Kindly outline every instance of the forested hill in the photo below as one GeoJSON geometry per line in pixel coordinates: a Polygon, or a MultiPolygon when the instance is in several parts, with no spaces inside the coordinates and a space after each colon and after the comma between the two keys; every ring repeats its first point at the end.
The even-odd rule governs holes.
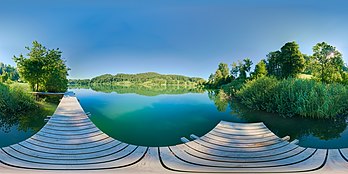
{"type": "Polygon", "coordinates": [[[126,85],[138,84],[147,85],[195,85],[204,84],[202,83],[206,81],[202,78],[194,77],[189,77],[181,75],[165,75],[153,72],[146,72],[148,73],[130,74],[117,74],[115,75],[107,74],[95,77],[90,80],[87,79],[83,80],[70,80],[70,85],[77,84],[81,84],[85,85],[90,83],[91,84],[103,84],[126,85]]]}

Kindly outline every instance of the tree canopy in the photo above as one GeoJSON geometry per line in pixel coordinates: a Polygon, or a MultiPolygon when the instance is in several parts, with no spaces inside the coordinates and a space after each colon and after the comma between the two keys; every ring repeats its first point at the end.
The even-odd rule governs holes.
{"type": "Polygon", "coordinates": [[[337,82],[341,82],[342,80],[342,76],[344,64],[342,57],[342,54],[334,47],[324,42],[323,42],[316,44],[313,48],[313,55],[315,67],[315,72],[313,75],[321,81],[327,83],[337,82]]]}
{"type": "Polygon", "coordinates": [[[114,75],[108,74],[101,75],[93,78],[89,81],[85,79],[86,80],[70,80],[70,84],[79,82],[82,83],[105,84],[113,84],[117,85],[126,84],[143,84],[151,86],[152,85],[197,85],[202,84],[206,81],[204,79],[196,77],[190,77],[179,75],[166,75],[160,74],[153,72],[146,72],[148,73],[130,74],[118,74],[114,75]]]}
{"type": "Polygon", "coordinates": [[[294,42],[288,42],[278,51],[270,52],[267,56],[269,64],[268,65],[268,71],[270,75],[273,75],[279,78],[282,78],[295,77],[304,70],[306,61],[305,60],[303,54],[300,52],[299,47],[297,43],[293,41],[294,42]]]}
{"type": "Polygon", "coordinates": [[[14,81],[18,81],[19,79],[19,74],[15,67],[10,66],[12,65],[7,65],[1,62],[0,63],[0,82],[14,81]]]}
{"type": "Polygon", "coordinates": [[[266,66],[266,62],[265,60],[261,60],[258,64],[256,64],[254,72],[252,73],[251,74],[252,79],[255,79],[261,77],[266,76],[268,72],[267,71],[266,66]]]}
{"type": "Polygon", "coordinates": [[[58,49],[48,49],[41,44],[36,41],[32,42],[32,47],[25,47],[29,52],[26,57],[22,54],[18,56],[19,57],[14,56],[14,60],[17,64],[18,70],[21,77],[30,84],[31,88],[35,91],[62,92],[67,91],[67,84],[68,82],[67,77],[69,68],[65,65],[65,61],[61,57],[62,52],[58,49]]]}

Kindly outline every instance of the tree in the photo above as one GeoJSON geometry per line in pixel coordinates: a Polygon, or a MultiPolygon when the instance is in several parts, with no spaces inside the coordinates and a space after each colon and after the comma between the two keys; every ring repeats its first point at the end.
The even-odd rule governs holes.
{"type": "Polygon", "coordinates": [[[267,74],[267,72],[265,60],[261,60],[258,64],[256,64],[254,72],[253,72],[251,77],[253,78],[251,79],[254,79],[268,75],[267,74]]]}
{"type": "Polygon", "coordinates": [[[223,79],[223,77],[222,73],[219,69],[217,70],[216,71],[214,77],[214,81],[215,85],[219,85],[223,79]]]}
{"type": "Polygon", "coordinates": [[[251,60],[249,58],[245,58],[244,60],[243,58],[243,62],[239,62],[239,78],[244,79],[248,78],[247,77],[247,73],[249,73],[251,68],[252,63],[253,64],[251,60]]]}
{"type": "Polygon", "coordinates": [[[231,74],[235,79],[238,78],[239,68],[239,67],[236,62],[233,62],[231,65],[231,74]]]}
{"type": "Polygon", "coordinates": [[[314,76],[319,79],[323,82],[327,83],[338,82],[342,81],[342,76],[344,64],[342,57],[342,54],[334,47],[324,42],[320,42],[322,43],[317,43],[313,48],[313,58],[315,59],[316,69],[314,76]]]}
{"type": "Polygon", "coordinates": [[[305,60],[305,68],[303,72],[303,73],[308,74],[313,74],[315,66],[315,61],[313,57],[314,56],[303,54],[303,56],[305,60]]]}
{"type": "Polygon", "coordinates": [[[65,65],[65,61],[61,59],[61,54],[62,52],[57,49],[48,49],[36,41],[34,41],[31,48],[26,46],[26,48],[29,52],[26,59],[22,54],[18,57],[14,56],[14,60],[17,64],[18,70],[22,78],[28,82],[34,91],[40,91],[38,90],[53,92],[62,92],[66,91],[68,82],[67,78],[69,68],[65,65]]]}
{"type": "Polygon", "coordinates": [[[281,56],[281,52],[279,51],[273,51],[275,52],[270,52],[267,56],[267,62],[268,60],[267,69],[269,75],[272,75],[276,77],[280,77],[282,76],[281,71],[281,61],[282,63],[281,56]]]}
{"type": "Polygon", "coordinates": [[[225,81],[229,76],[229,69],[227,64],[225,63],[220,63],[218,67],[218,68],[221,72],[222,78],[224,78],[225,81]]]}
{"type": "Polygon", "coordinates": [[[267,68],[270,75],[273,75],[279,78],[283,78],[294,77],[296,76],[304,70],[305,66],[305,60],[302,53],[300,52],[299,47],[297,43],[293,41],[294,42],[287,42],[283,47],[282,46],[280,51],[271,52],[267,55],[268,59],[268,68],[267,68]]]}
{"type": "Polygon", "coordinates": [[[289,42],[284,45],[281,49],[281,56],[283,61],[282,64],[282,76],[286,78],[289,77],[296,77],[296,75],[302,72],[304,72],[303,71],[305,67],[305,60],[302,53],[301,53],[299,49],[299,45],[296,42],[292,41],[294,42],[289,42]]]}
{"type": "Polygon", "coordinates": [[[15,67],[13,67],[10,65],[2,64],[4,63],[0,62],[0,82],[14,81],[18,81],[19,80],[19,76],[18,72],[15,67]]]}
{"type": "Polygon", "coordinates": [[[218,65],[218,69],[214,72],[216,73],[210,75],[209,78],[208,82],[211,86],[216,87],[226,84],[230,82],[230,71],[227,64],[223,63],[221,63],[218,65]]]}

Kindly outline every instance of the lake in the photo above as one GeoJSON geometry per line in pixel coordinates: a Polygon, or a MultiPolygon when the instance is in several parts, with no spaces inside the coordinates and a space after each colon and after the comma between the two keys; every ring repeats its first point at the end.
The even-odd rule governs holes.
{"type": "MultiPolygon", "coordinates": [[[[251,111],[235,101],[227,101],[221,98],[218,91],[207,91],[199,89],[172,87],[168,88],[124,87],[118,87],[94,86],[93,89],[69,89],[75,92],[84,110],[91,113],[91,119],[97,127],[110,136],[124,142],[137,145],[150,146],[163,146],[179,144],[181,137],[188,137],[192,134],[199,136],[204,135],[212,129],[222,120],[233,122],[263,122],[273,132],[280,137],[290,136],[291,140],[298,139],[300,145],[305,147],[326,148],[339,148],[348,147],[348,133],[346,119],[344,118],[333,120],[318,120],[298,118],[283,118],[278,115],[259,111],[251,111]]],[[[22,116],[15,121],[4,116],[0,121],[1,130],[0,131],[0,147],[2,147],[17,143],[28,138],[40,129],[44,124],[43,120],[45,116],[22,116]]]]}
{"type": "Polygon", "coordinates": [[[212,129],[222,120],[233,122],[263,122],[273,132],[280,137],[288,135],[293,139],[298,139],[300,145],[305,147],[326,148],[337,148],[348,147],[348,133],[346,119],[326,120],[295,118],[284,118],[278,115],[259,111],[251,111],[235,101],[229,102],[219,98],[218,92],[200,90],[185,88],[155,89],[151,88],[109,87],[103,87],[99,86],[92,89],[72,89],[77,95],[84,110],[92,114],[91,119],[99,128],[110,136],[122,141],[132,144],[148,146],[162,146],[173,145],[181,143],[180,137],[189,137],[191,133],[201,137],[212,129]]]}

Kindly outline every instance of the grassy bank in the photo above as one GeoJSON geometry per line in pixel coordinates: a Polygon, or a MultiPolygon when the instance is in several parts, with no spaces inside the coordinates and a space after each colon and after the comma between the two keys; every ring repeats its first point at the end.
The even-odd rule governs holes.
{"type": "Polygon", "coordinates": [[[43,124],[43,118],[48,115],[52,115],[55,110],[57,106],[57,103],[51,103],[44,100],[38,101],[35,100],[34,96],[29,93],[29,86],[26,84],[21,84],[15,83],[7,85],[0,83],[0,126],[4,129],[8,128],[15,124],[19,124],[19,129],[27,130],[29,128],[41,128],[43,124]]]}
{"type": "Polygon", "coordinates": [[[287,117],[298,116],[314,118],[337,118],[335,117],[346,115],[348,111],[348,103],[346,100],[348,97],[348,88],[341,84],[327,84],[307,79],[296,79],[292,78],[288,79],[280,80],[270,77],[263,77],[246,82],[242,88],[235,93],[236,98],[249,108],[256,110],[263,110],[280,114],[287,117]]]}
{"type": "Polygon", "coordinates": [[[38,105],[34,99],[34,97],[28,93],[29,92],[20,85],[16,85],[12,84],[13,85],[7,85],[0,83],[0,114],[1,116],[6,115],[14,115],[23,113],[27,112],[31,110],[34,110],[38,108],[38,105]]]}

